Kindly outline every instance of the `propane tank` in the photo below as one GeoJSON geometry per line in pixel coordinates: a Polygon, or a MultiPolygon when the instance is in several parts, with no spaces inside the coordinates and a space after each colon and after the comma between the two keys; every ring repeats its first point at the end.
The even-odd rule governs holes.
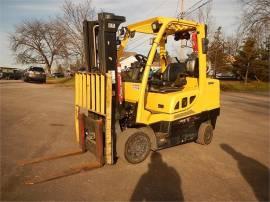
{"type": "Polygon", "coordinates": [[[198,51],[197,35],[197,34],[198,33],[194,32],[192,34],[192,46],[193,52],[197,53],[198,51]]]}

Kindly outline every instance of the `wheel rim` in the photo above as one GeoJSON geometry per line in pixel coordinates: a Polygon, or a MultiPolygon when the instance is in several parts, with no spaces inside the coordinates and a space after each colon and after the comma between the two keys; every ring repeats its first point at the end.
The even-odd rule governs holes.
{"type": "Polygon", "coordinates": [[[149,139],[146,135],[137,133],[131,136],[126,143],[125,152],[125,156],[128,161],[132,163],[138,163],[144,160],[147,156],[150,150],[149,139]]]}

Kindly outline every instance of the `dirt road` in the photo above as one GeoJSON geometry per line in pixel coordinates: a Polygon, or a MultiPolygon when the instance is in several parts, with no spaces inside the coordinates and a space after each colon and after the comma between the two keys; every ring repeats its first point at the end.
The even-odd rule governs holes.
{"type": "Polygon", "coordinates": [[[193,143],[178,146],[160,151],[139,165],[127,165],[121,162],[113,166],[104,166],[103,168],[35,185],[26,185],[22,182],[30,177],[44,175],[62,170],[80,163],[90,161],[94,158],[89,154],[44,163],[37,165],[22,167],[17,165],[17,161],[76,149],[74,133],[73,88],[59,87],[49,85],[26,83],[19,81],[0,81],[1,101],[0,117],[1,121],[1,200],[8,200],[31,201],[49,200],[75,201],[80,200],[94,201],[115,200],[164,200],[209,201],[249,201],[268,200],[269,180],[269,106],[270,102],[268,96],[246,94],[228,93],[222,93],[222,102],[221,115],[218,119],[213,141],[210,145],[204,146],[193,143]]]}

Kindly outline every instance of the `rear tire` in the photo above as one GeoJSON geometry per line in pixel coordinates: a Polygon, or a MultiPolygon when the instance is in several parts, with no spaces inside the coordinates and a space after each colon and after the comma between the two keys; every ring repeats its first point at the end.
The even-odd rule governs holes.
{"type": "Polygon", "coordinates": [[[213,135],[213,128],[211,124],[212,123],[206,122],[202,123],[201,124],[198,131],[198,137],[196,141],[196,143],[204,145],[207,145],[211,143],[213,135]]]}
{"type": "Polygon", "coordinates": [[[129,163],[134,164],[140,163],[146,159],[149,153],[151,148],[151,144],[150,139],[147,134],[137,129],[131,128],[129,129],[128,129],[122,133],[117,137],[117,156],[121,159],[129,163]]]}

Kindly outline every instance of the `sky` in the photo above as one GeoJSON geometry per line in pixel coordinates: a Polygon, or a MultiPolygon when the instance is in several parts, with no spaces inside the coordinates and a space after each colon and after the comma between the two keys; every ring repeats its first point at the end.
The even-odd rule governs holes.
{"type": "MultiPolygon", "coordinates": [[[[17,64],[14,55],[10,49],[9,34],[15,31],[15,26],[24,20],[37,19],[42,19],[46,20],[62,14],[61,8],[64,0],[0,0],[0,66],[24,67],[20,64],[17,64]]],[[[107,12],[111,12],[117,15],[125,16],[128,24],[138,21],[157,16],[162,16],[175,17],[177,12],[180,8],[179,1],[181,2],[181,0],[92,0],[93,5],[96,9],[98,11],[102,10],[107,12]]],[[[240,21],[241,15],[241,6],[238,0],[213,0],[212,5],[212,15],[216,26],[222,26],[222,29],[225,35],[231,35],[236,29],[240,21]]],[[[200,0],[184,0],[184,10],[185,10],[200,0]]],[[[73,0],[74,3],[82,2],[84,0],[73,0]]]]}

